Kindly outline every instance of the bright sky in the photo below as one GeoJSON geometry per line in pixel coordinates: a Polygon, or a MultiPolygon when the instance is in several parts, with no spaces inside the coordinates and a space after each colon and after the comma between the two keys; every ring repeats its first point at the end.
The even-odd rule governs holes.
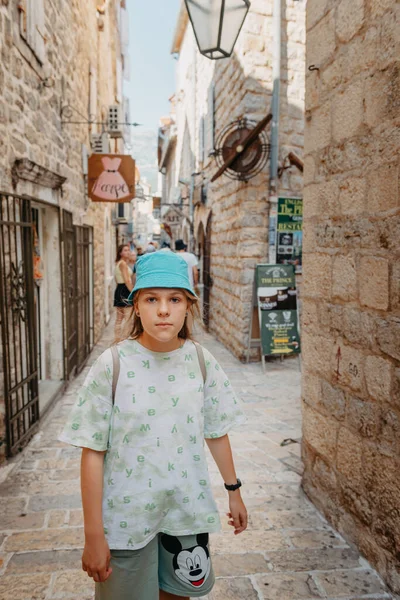
{"type": "Polygon", "coordinates": [[[125,83],[125,93],[130,101],[131,120],[143,124],[145,128],[157,130],[160,116],[169,114],[169,105],[168,98],[175,92],[175,69],[176,63],[170,52],[181,0],[127,0],[127,7],[129,14],[130,51],[130,81],[125,83]]]}

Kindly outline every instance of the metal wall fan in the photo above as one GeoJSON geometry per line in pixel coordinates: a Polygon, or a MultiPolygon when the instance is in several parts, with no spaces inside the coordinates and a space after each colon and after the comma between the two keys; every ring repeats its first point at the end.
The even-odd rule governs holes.
{"type": "Polygon", "coordinates": [[[217,163],[220,167],[211,180],[212,182],[217,179],[224,173],[231,179],[246,182],[262,171],[270,156],[270,143],[265,128],[272,118],[271,113],[258,123],[246,118],[239,119],[230,123],[221,133],[218,138],[215,151],[217,163]]]}

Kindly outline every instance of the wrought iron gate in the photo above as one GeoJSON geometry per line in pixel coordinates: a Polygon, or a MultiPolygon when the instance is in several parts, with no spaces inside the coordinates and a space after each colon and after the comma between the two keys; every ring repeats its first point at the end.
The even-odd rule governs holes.
{"type": "Polygon", "coordinates": [[[7,447],[8,455],[14,455],[33,434],[39,419],[39,410],[36,327],[34,299],[33,258],[33,232],[31,199],[0,192],[0,320],[2,343],[1,347],[3,375],[0,379],[0,398],[2,394],[5,399],[7,447]]]}
{"type": "Polygon", "coordinates": [[[91,349],[91,324],[90,320],[91,310],[91,295],[90,291],[91,281],[91,249],[93,241],[93,231],[91,227],[73,225],[72,213],[63,209],[63,269],[64,273],[66,342],[65,354],[66,368],[66,375],[69,379],[71,374],[80,372],[84,365],[91,349]]]}
{"type": "Polygon", "coordinates": [[[208,219],[206,230],[204,236],[203,270],[203,282],[204,286],[203,299],[203,320],[206,328],[208,331],[210,318],[210,293],[213,282],[211,275],[211,229],[212,215],[211,213],[208,219]]]}
{"type": "Polygon", "coordinates": [[[75,299],[77,308],[78,342],[78,372],[82,369],[89,355],[91,348],[91,338],[90,307],[91,296],[90,292],[91,278],[91,260],[90,262],[93,233],[93,229],[86,226],[75,226],[76,252],[77,252],[76,267],[77,267],[76,292],[75,299]]]}

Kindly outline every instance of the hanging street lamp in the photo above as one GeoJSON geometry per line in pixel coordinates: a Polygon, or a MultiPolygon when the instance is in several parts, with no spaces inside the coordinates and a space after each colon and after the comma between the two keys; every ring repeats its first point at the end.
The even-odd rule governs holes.
{"type": "Polygon", "coordinates": [[[191,21],[200,53],[213,60],[230,57],[232,53],[245,19],[250,7],[250,0],[185,0],[186,7],[191,21]]]}

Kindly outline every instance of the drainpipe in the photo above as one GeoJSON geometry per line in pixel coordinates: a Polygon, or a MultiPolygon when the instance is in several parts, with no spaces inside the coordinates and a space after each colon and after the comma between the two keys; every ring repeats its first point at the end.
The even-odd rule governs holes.
{"type": "Polygon", "coordinates": [[[194,180],[197,164],[197,156],[196,158],[197,148],[196,138],[197,130],[197,47],[195,42],[193,39],[193,143],[194,145],[192,155],[192,166],[190,180],[189,203],[190,234],[189,247],[190,252],[194,252],[194,205],[193,207],[195,180],[194,180]]]}
{"type": "Polygon", "coordinates": [[[274,0],[273,9],[273,67],[272,71],[273,79],[273,90],[271,108],[273,116],[271,124],[271,146],[270,169],[270,187],[269,210],[270,231],[269,232],[269,262],[275,264],[276,260],[276,220],[278,185],[279,128],[280,94],[281,64],[281,2],[286,0],[274,0]]]}

